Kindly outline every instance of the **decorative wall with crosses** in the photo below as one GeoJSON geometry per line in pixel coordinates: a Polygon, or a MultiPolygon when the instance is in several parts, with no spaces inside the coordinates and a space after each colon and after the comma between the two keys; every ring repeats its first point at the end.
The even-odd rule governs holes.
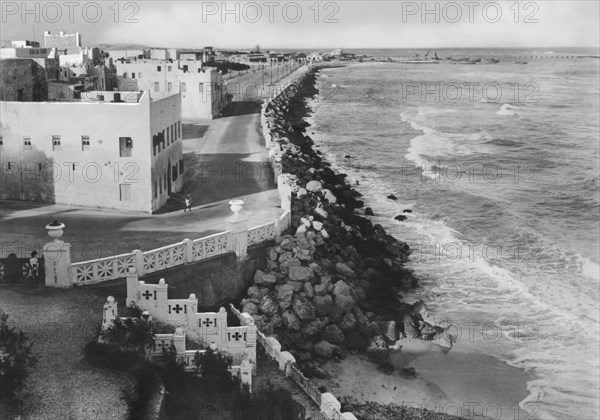
{"type": "Polygon", "coordinates": [[[198,301],[195,294],[190,294],[187,299],[168,299],[168,286],[163,278],[156,284],[147,284],[143,281],[139,281],[137,274],[128,274],[127,279],[127,307],[137,306],[143,311],[148,311],[153,319],[179,327],[191,338],[201,342],[208,347],[212,344],[216,346],[218,350],[229,353],[233,358],[234,365],[240,364],[246,355],[253,365],[256,366],[256,347],[257,327],[253,324],[240,327],[228,327],[227,322],[227,313],[225,308],[220,308],[219,312],[197,313],[198,301]]]}

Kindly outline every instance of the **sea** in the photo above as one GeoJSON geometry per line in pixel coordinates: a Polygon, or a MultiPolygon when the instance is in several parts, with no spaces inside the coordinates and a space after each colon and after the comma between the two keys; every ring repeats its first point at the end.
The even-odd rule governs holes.
{"type": "MultiPolygon", "coordinates": [[[[318,79],[319,95],[311,100],[312,112],[308,133],[325,155],[356,187],[376,215],[370,218],[413,249],[408,265],[420,280],[420,288],[405,297],[407,301],[423,299],[432,318],[458,338],[455,346],[468,345],[529,373],[528,397],[519,402],[531,418],[558,419],[599,419],[600,280],[599,275],[600,208],[599,185],[600,62],[597,49],[541,49],[439,50],[440,64],[351,63],[345,67],[322,70],[318,79]],[[481,58],[481,62],[466,64],[446,58],[481,58]],[[535,411],[525,405],[535,401],[535,411]],[[394,220],[400,214],[407,219],[394,220]]],[[[397,50],[355,50],[358,55],[412,57],[425,51],[397,50]]]]}

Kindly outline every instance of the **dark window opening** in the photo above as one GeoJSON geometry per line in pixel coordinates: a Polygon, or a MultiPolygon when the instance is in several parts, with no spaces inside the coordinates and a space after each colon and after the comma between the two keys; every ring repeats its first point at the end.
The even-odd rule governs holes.
{"type": "Polygon", "coordinates": [[[119,137],[120,155],[120,157],[131,157],[132,155],[133,142],[131,137],[119,137]]]}

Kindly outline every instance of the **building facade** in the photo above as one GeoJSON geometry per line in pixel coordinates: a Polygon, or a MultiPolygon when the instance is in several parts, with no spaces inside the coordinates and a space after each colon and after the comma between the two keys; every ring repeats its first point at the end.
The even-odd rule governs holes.
{"type": "Polygon", "coordinates": [[[222,110],[227,104],[227,90],[221,73],[213,68],[202,68],[202,61],[170,60],[133,60],[129,61],[119,60],[114,63],[119,81],[119,90],[128,91],[147,90],[153,98],[157,98],[176,93],[180,93],[182,102],[182,118],[187,121],[192,121],[202,119],[211,119],[217,117],[222,110]]]}
{"type": "Polygon", "coordinates": [[[0,102],[1,121],[0,126],[0,163],[1,167],[0,198],[44,202],[152,213],[166,203],[170,193],[180,191],[183,184],[183,168],[181,114],[181,95],[175,94],[152,100],[147,92],[83,92],[81,99],[70,102],[0,102]]]}
{"type": "Polygon", "coordinates": [[[47,48],[55,48],[65,54],[78,53],[81,49],[81,38],[80,33],[68,34],[61,30],[58,34],[53,34],[49,31],[44,31],[44,46],[47,48]]]}

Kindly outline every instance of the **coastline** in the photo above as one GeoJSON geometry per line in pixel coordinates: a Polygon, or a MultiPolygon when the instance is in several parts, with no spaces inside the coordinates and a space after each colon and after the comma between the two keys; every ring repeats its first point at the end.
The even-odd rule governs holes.
{"type": "MultiPolygon", "coordinates": [[[[374,411],[383,417],[392,413],[385,413],[383,405],[398,404],[414,408],[423,408],[447,414],[449,418],[456,416],[467,418],[526,418],[530,414],[519,408],[519,403],[528,396],[526,384],[530,378],[523,370],[511,367],[507,364],[483,353],[468,343],[459,343],[451,352],[440,354],[425,353],[410,357],[401,351],[390,355],[390,361],[396,368],[393,373],[380,371],[364,353],[352,354],[342,360],[330,361],[320,365],[329,378],[314,381],[335,393],[349,409],[369,418],[367,413],[374,411]],[[372,395],[365,395],[362,386],[366,377],[377,386],[372,387],[377,391],[372,395]],[[403,368],[408,366],[416,368],[417,377],[406,377],[401,374],[403,368]]],[[[322,159],[322,154],[306,132],[310,124],[306,121],[314,111],[308,103],[317,93],[317,79],[320,68],[307,78],[303,78],[297,85],[302,101],[293,95],[284,115],[278,114],[275,126],[288,126],[289,136],[288,144],[293,144],[301,150],[302,157],[311,162],[318,172],[331,171],[329,163],[322,159]]],[[[416,285],[416,279],[408,273],[409,282],[400,282],[406,291],[416,285]]],[[[298,163],[287,161],[284,152],[283,173],[288,172],[285,167],[298,163]]],[[[351,192],[352,197],[362,197],[359,192],[345,185],[351,192]]],[[[398,292],[394,284],[387,284],[388,292],[398,292]]],[[[357,199],[352,211],[365,205],[357,199]]],[[[334,173],[346,183],[345,174],[334,173]]],[[[408,252],[397,260],[406,260],[408,252]]],[[[342,218],[352,219],[351,215],[345,214],[342,218]]],[[[308,182],[311,178],[307,177],[301,181],[308,182]]]]}

